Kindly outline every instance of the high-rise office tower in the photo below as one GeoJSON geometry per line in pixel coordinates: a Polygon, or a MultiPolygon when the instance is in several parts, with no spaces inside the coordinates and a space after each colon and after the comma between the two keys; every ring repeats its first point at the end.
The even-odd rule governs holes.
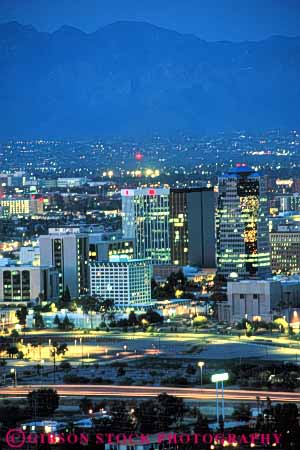
{"type": "Polygon", "coordinates": [[[89,249],[88,234],[83,233],[77,228],[49,228],[49,234],[40,236],[40,260],[42,265],[52,266],[56,268],[59,274],[59,289],[61,296],[68,286],[71,296],[75,297],[86,294],[89,289],[89,270],[88,266],[89,254],[89,249]]]}
{"type": "Polygon", "coordinates": [[[136,189],[125,189],[121,191],[122,199],[122,222],[123,234],[125,238],[131,238],[135,240],[135,254],[136,258],[147,258],[154,264],[169,264],[171,260],[170,253],[169,226],[169,194],[170,192],[168,188],[140,188],[136,189]]]}
{"type": "Polygon", "coordinates": [[[242,164],[230,170],[219,178],[219,190],[216,226],[217,236],[217,261],[218,273],[228,276],[234,273],[241,277],[255,276],[264,277],[271,274],[270,263],[270,250],[267,211],[267,201],[264,176],[242,164]]]}
{"type": "Polygon", "coordinates": [[[197,187],[195,188],[171,189],[170,194],[170,229],[171,259],[172,263],[179,266],[192,265],[203,267],[215,267],[215,196],[213,188],[205,188],[197,187]]]}

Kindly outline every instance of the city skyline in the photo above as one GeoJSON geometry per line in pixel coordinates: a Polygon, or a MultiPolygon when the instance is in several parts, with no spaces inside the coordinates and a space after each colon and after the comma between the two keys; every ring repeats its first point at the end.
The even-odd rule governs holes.
{"type": "Polygon", "coordinates": [[[0,281],[0,448],[6,450],[12,447],[63,450],[83,442],[87,450],[226,450],[262,448],[289,450],[300,448],[300,124],[299,120],[300,28],[300,4],[293,0],[158,1],[84,0],[1,0],[0,7],[0,281]]]}

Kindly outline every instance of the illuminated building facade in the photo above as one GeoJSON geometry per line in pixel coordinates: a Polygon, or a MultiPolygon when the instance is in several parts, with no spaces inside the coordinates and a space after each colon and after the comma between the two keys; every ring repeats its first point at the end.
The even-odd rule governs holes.
{"type": "Polygon", "coordinates": [[[134,239],[126,239],[115,237],[105,238],[104,234],[89,234],[89,261],[109,261],[117,256],[126,258],[127,259],[134,259],[134,239]]]}
{"type": "Polygon", "coordinates": [[[149,260],[138,260],[134,259],[126,260],[117,257],[109,262],[90,262],[90,294],[99,297],[105,300],[112,300],[115,307],[124,308],[132,306],[151,304],[151,285],[152,269],[149,260]]]}
{"type": "Polygon", "coordinates": [[[244,165],[239,165],[219,178],[219,190],[216,225],[217,237],[217,272],[227,277],[231,274],[236,274],[240,277],[265,277],[271,274],[270,259],[270,250],[267,211],[267,199],[265,189],[265,181],[263,176],[244,165]]]}
{"type": "Polygon", "coordinates": [[[300,273],[300,231],[295,231],[289,230],[289,227],[279,227],[277,231],[270,233],[271,251],[271,261],[272,271],[277,274],[289,275],[298,274],[300,273]]]}
{"type": "Polygon", "coordinates": [[[0,267],[0,302],[28,302],[36,300],[40,297],[44,300],[58,299],[58,274],[53,268],[45,267],[38,267],[22,265],[23,266],[12,266],[0,267]]]}
{"type": "Polygon", "coordinates": [[[68,229],[63,228],[61,229],[49,229],[49,234],[40,236],[40,258],[41,264],[55,267],[59,274],[59,286],[60,296],[66,289],[68,285],[70,291],[71,297],[87,294],[89,286],[89,272],[88,268],[89,254],[89,249],[88,234],[80,233],[79,229],[73,228],[68,229]]]}
{"type": "Polygon", "coordinates": [[[140,188],[136,189],[125,189],[121,191],[122,199],[122,224],[123,234],[125,238],[135,239],[135,257],[139,259],[148,259],[154,264],[169,264],[171,260],[169,228],[169,198],[170,190],[167,188],[140,188]]]}
{"type": "Polygon", "coordinates": [[[0,199],[1,217],[20,216],[24,216],[38,214],[43,214],[44,210],[43,203],[43,199],[41,198],[37,199],[33,198],[27,199],[23,199],[18,198],[18,199],[0,199]]]}
{"type": "Polygon", "coordinates": [[[171,258],[172,264],[182,266],[188,265],[202,267],[215,267],[215,196],[213,188],[202,188],[170,189],[170,232],[171,258]]]}

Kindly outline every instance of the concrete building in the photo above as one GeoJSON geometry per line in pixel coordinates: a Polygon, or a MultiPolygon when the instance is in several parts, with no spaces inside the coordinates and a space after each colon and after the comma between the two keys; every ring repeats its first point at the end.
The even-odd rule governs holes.
{"type": "Polygon", "coordinates": [[[219,188],[216,227],[217,237],[217,272],[227,277],[234,272],[240,277],[256,277],[265,278],[271,274],[270,251],[267,212],[267,200],[265,188],[265,179],[261,174],[243,165],[238,165],[219,178],[219,188]]]}
{"type": "Polygon", "coordinates": [[[272,321],[275,315],[286,315],[287,320],[292,314],[292,309],[300,307],[300,278],[291,278],[274,277],[273,279],[263,280],[242,280],[234,282],[228,282],[227,287],[227,302],[221,302],[218,306],[219,320],[234,323],[239,322],[244,319],[252,320],[262,320],[268,322],[272,321]],[[290,309],[289,313],[285,312],[290,309]]]}
{"type": "Polygon", "coordinates": [[[44,210],[43,198],[18,198],[14,199],[1,199],[0,202],[1,213],[2,217],[21,216],[26,216],[43,214],[44,210]]]}
{"type": "Polygon", "coordinates": [[[151,283],[152,269],[149,260],[138,260],[134,259],[128,260],[124,260],[116,257],[115,261],[105,262],[90,262],[90,294],[99,297],[105,300],[112,300],[115,307],[120,308],[134,307],[140,305],[146,305],[151,303],[151,283]]]}
{"type": "Polygon", "coordinates": [[[37,266],[41,265],[40,264],[40,249],[39,247],[25,246],[20,248],[20,257],[19,255],[20,263],[21,265],[26,264],[37,266]]]}
{"type": "Polygon", "coordinates": [[[290,226],[279,226],[277,230],[270,233],[271,250],[271,264],[273,273],[287,275],[300,274],[300,231],[299,227],[295,228],[290,226]]]}
{"type": "Polygon", "coordinates": [[[171,261],[169,223],[170,212],[169,211],[169,196],[170,190],[167,188],[140,188],[136,189],[125,189],[121,191],[122,201],[122,224],[123,234],[125,238],[135,239],[135,257],[139,259],[147,258],[154,264],[169,264],[171,261]]]}
{"type": "Polygon", "coordinates": [[[59,274],[59,291],[61,296],[68,286],[72,298],[77,296],[87,294],[89,287],[89,271],[88,267],[89,255],[89,248],[88,235],[80,232],[79,228],[71,228],[49,228],[49,234],[40,236],[40,259],[42,265],[52,266],[56,268],[59,274]]]}
{"type": "Polygon", "coordinates": [[[202,267],[215,267],[215,196],[213,188],[202,188],[170,189],[170,234],[171,256],[172,264],[182,266],[188,265],[202,267]]]}
{"type": "Polygon", "coordinates": [[[58,273],[52,268],[45,266],[36,267],[23,265],[19,266],[12,266],[0,267],[0,302],[27,302],[34,301],[38,299],[47,300],[54,300],[58,298],[58,273]]]}
{"type": "Polygon", "coordinates": [[[121,238],[114,235],[112,236],[103,233],[99,234],[89,234],[89,261],[109,261],[117,256],[124,257],[128,259],[134,259],[134,239],[129,239],[121,238]]]}

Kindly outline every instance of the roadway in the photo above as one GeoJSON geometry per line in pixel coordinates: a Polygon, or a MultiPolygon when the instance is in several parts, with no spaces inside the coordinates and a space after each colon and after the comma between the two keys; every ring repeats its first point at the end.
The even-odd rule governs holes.
{"type": "MultiPolygon", "coordinates": [[[[214,388],[187,388],[165,387],[131,386],[92,385],[91,386],[83,385],[47,385],[47,387],[55,389],[60,396],[75,397],[81,397],[85,396],[96,397],[140,398],[144,398],[155,397],[161,393],[165,393],[190,400],[204,401],[210,401],[215,400],[216,393],[214,388]]],[[[300,392],[279,392],[252,390],[243,390],[225,389],[224,399],[228,401],[244,402],[242,401],[252,402],[256,402],[257,396],[262,400],[270,396],[271,402],[293,402],[300,403],[300,392]]],[[[31,391],[45,386],[37,385],[25,386],[13,387],[0,387],[0,398],[9,397],[24,397],[31,391]]]]}

